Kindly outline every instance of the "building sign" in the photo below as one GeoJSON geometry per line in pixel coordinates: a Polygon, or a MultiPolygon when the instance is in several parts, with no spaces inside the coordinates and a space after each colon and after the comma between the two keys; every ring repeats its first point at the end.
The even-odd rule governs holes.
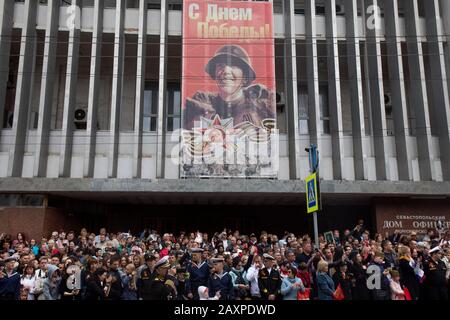
{"type": "Polygon", "coordinates": [[[273,8],[271,2],[233,1],[185,0],[183,16],[183,42],[182,105],[183,129],[181,133],[181,177],[276,177],[278,172],[278,137],[276,127],[276,108],[273,21],[273,8]]]}
{"type": "Polygon", "coordinates": [[[438,232],[444,232],[450,229],[450,207],[445,205],[438,205],[430,201],[423,200],[419,201],[410,200],[407,202],[396,203],[380,202],[376,204],[376,211],[377,231],[383,235],[398,232],[404,234],[409,234],[413,232],[420,234],[426,234],[428,229],[432,229],[438,232]]]}
{"type": "Polygon", "coordinates": [[[311,213],[315,212],[319,210],[319,201],[317,189],[317,175],[315,172],[306,178],[306,197],[307,209],[307,213],[311,213]]]}

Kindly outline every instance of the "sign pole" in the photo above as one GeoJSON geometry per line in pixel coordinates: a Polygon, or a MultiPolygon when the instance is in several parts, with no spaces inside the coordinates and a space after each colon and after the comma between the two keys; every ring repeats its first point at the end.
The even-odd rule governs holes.
{"type": "Polygon", "coordinates": [[[314,239],[316,248],[319,248],[318,229],[318,221],[317,212],[321,210],[320,187],[320,182],[318,169],[319,159],[317,148],[314,144],[311,144],[310,148],[306,148],[305,151],[309,153],[309,159],[310,171],[311,175],[306,179],[306,187],[307,209],[307,213],[313,213],[314,235],[314,239]]]}

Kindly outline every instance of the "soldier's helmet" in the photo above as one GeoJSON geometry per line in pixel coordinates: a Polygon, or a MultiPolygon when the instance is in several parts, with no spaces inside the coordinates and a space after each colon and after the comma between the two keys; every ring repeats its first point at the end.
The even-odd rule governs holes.
{"type": "Polygon", "coordinates": [[[252,69],[250,58],[247,52],[242,47],[235,45],[226,45],[221,47],[209,61],[205,67],[205,71],[210,75],[212,79],[215,79],[216,65],[219,64],[223,64],[235,66],[239,67],[243,71],[247,86],[256,79],[256,74],[253,68],[252,69]]]}

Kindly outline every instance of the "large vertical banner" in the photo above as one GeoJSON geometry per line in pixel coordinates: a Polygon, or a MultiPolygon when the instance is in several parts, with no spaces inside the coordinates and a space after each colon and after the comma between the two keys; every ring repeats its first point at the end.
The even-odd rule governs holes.
{"type": "Polygon", "coordinates": [[[181,169],[181,177],[276,177],[278,172],[278,136],[276,128],[276,109],[273,22],[273,8],[271,2],[185,0],[183,18],[182,116],[183,117],[181,169]]]}

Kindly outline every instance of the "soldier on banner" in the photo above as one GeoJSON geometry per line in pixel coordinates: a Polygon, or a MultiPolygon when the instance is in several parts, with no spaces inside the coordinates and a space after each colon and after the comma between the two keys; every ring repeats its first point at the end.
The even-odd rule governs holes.
{"type": "Polygon", "coordinates": [[[273,92],[261,84],[251,84],[256,78],[256,74],[251,64],[250,58],[248,54],[242,47],[235,45],[225,45],[219,49],[206,65],[205,70],[214,81],[215,79],[218,89],[218,93],[205,92],[199,91],[194,94],[192,98],[187,98],[185,112],[185,129],[191,130],[194,126],[194,121],[199,121],[201,116],[207,119],[214,119],[217,114],[222,119],[233,118],[234,126],[247,122],[252,124],[257,127],[264,127],[263,120],[275,118],[275,97],[273,92]]]}

